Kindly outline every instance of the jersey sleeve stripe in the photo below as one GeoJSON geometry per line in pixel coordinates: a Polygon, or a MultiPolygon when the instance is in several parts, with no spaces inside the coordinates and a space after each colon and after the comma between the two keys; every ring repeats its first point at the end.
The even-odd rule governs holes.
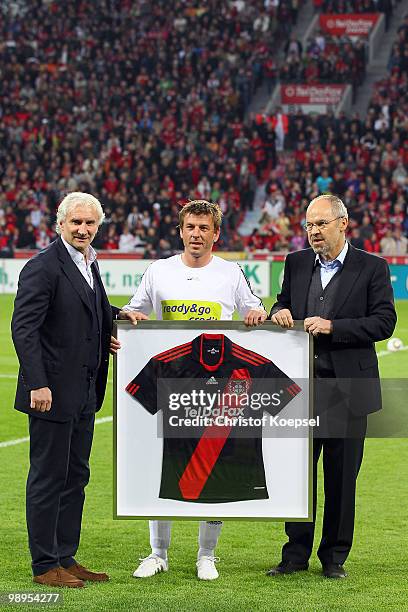
{"type": "Polygon", "coordinates": [[[265,361],[265,363],[270,363],[270,360],[265,357],[264,356],[257,353],[248,349],[234,343],[232,343],[232,348],[238,351],[251,356],[254,358],[265,361]]]}
{"type": "Polygon", "coordinates": [[[244,349],[243,348],[233,344],[232,349],[232,353],[235,353],[235,356],[241,356],[244,358],[252,359],[252,360],[257,362],[260,364],[265,364],[272,363],[268,359],[251,351],[244,349]]]}
{"type": "Polygon", "coordinates": [[[255,357],[249,354],[242,353],[238,351],[232,351],[233,356],[241,358],[245,360],[249,360],[259,365],[266,365],[272,362],[266,361],[258,359],[255,357]]]}
{"type": "Polygon", "coordinates": [[[249,280],[246,275],[243,269],[240,265],[241,264],[237,263],[238,267],[239,267],[240,271],[244,277],[244,278],[249,289],[253,296],[257,298],[259,301],[259,306],[265,308],[263,303],[260,297],[254,293],[249,280]]]}
{"type": "Polygon", "coordinates": [[[190,347],[192,346],[192,342],[191,341],[184,344],[172,348],[162,352],[154,356],[154,359],[159,359],[164,356],[167,356],[175,352],[177,352],[181,349],[186,347],[190,347]]]}
{"type": "Polygon", "coordinates": [[[232,352],[232,356],[239,358],[242,361],[258,367],[265,364],[261,362],[253,360],[251,357],[232,352]]]}
{"type": "Polygon", "coordinates": [[[301,388],[295,383],[293,383],[293,384],[286,388],[286,389],[291,396],[294,397],[301,391],[301,388]]]}
{"type": "Polygon", "coordinates": [[[140,387],[141,386],[134,383],[130,383],[126,388],[127,392],[128,391],[133,397],[140,387]]]}

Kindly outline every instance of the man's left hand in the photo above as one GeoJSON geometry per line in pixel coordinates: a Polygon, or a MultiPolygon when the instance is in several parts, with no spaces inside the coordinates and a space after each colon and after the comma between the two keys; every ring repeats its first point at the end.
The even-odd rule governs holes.
{"type": "Polygon", "coordinates": [[[317,316],[313,317],[309,317],[304,320],[304,328],[306,332],[310,333],[314,336],[318,336],[319,334],[323,334],[328,335],[332,333],[333,329],[332,320],[327,320],[317,316]]]}
{"type": "Polygon", "coordinates": [[[262,309],[251,309],[246,315],[244,319],[245,325],[250,326],[257,326],[261,324],[266,320],[267,316],[267,312],[262,309]]]}
{"type": "Polygon", "coordinates": [[[113,355],[117,353],[117,352],[121,347],[121,345],[117,338],[116,338],[113,336],[111,336],[110,347],[110,353],[113,355]]]}

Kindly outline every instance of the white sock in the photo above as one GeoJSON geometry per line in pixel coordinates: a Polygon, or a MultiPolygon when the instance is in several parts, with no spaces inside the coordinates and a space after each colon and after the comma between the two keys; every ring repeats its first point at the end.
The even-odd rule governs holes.
{"type": "Polygon", "coordinates": [[[222,525],[222,521],[201,521],[199,527],[199,533],[198,542],[199,544],[198,559],[203,556],[214,556],[215,549],[218,542],[218,539],[221,531],[222,525]]]}
{"type": "Polygon", "coordinates": [[[149,521],[150,542],[152,553],[167,561],[167,552],[170,545],[171,535],[171,529],[172,521],[153,520],[155,521],[149,521]]]}

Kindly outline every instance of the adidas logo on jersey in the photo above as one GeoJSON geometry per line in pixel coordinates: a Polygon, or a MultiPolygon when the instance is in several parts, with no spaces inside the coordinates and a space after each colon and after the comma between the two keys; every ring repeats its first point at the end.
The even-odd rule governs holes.
{"type": "Polygon", "coordinates": [[[211,377],[210,377],[206,383],[208,385],[214,385],[214,384],[218,385],[218,383],[214,376],[213,376],[211,377]]]}

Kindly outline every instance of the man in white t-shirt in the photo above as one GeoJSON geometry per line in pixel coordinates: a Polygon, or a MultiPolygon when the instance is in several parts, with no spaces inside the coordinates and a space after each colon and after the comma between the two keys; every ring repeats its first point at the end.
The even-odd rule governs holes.
{"type": "MultiPolygon", "coordinates": [[[[146,271],[136,293],[120,313],[119,318],[129,319],[133,322],[146,319],[153,310],[159,320],[231,320],[236,309],[248,326],[255,326],[264,322],[267,316],[261,300],[253,292],[242,270],[238,264],[225,260],[212,254],[213,245],[219,238],[222,214],[219,206],[204,200],[194,200],[185,205],[179,213],[180,235],[184,244],[184,253],[152,263],[146,271]]],[[[170,543],[171,521],[149,521],[151,554],[143,560],[133,574],[138,578],[146,578],[168,569],[167,553],[170,543]]],[[[217,579],[215,549],[222,525],[220,521],[201,521],[199,529],[199,546],[197,566],[198,578],[205,580],[217,579]]]]}

